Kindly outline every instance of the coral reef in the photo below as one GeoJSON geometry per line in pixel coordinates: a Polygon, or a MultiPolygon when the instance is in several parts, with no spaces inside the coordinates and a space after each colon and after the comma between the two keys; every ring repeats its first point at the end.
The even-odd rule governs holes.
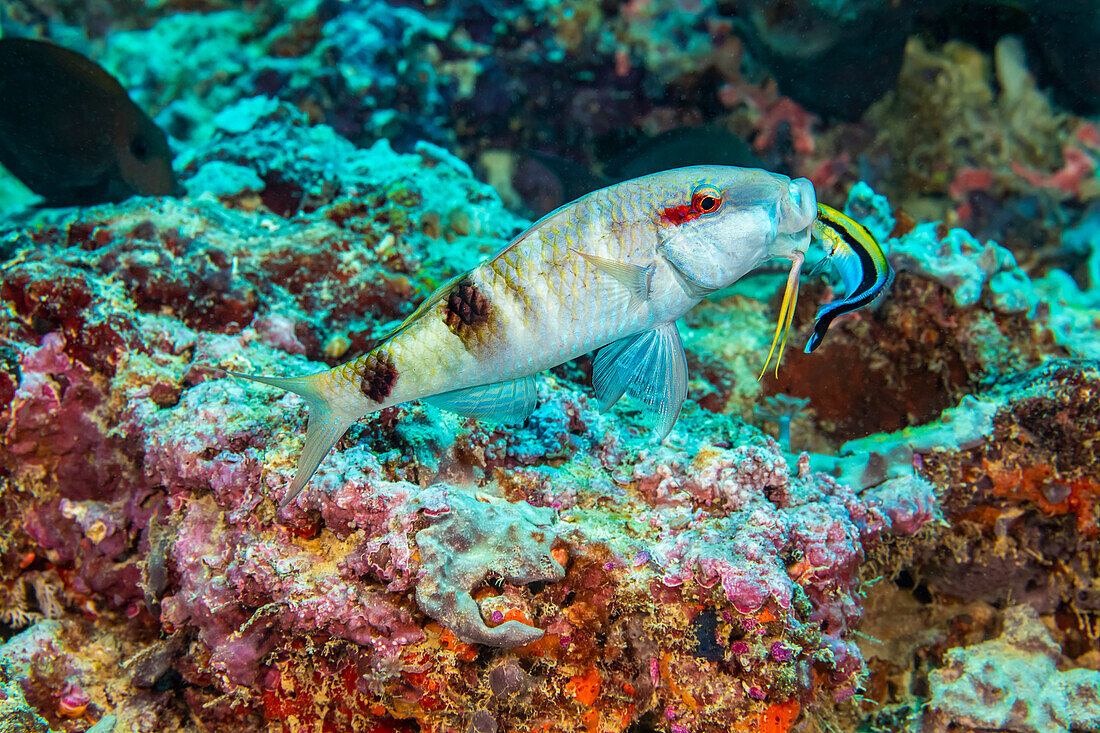
{"type": "Polygon", "coordinates": [[[520,585],[543,581],[560,581],[565,572],[551,554],[552,535],[548,528],[554,521],[554,510],[521,503],[492,503],[457,493],[450,493],[446,514],[436,523],[417,532],[415,539],[422,565],[415,590],[417,604],[424,613],[441,622],[464,642],[511,648],[533,642],[544,636],[541,630],[511,619],[500,622],[504,615],[497,609],[490,616],[499,626],[487,626],[471,594],[483,585],[489,572],[504,582],[520,585]]]}
{"type": "Polygon", "coordinates": [[[1096,365],[1071,362],[1053,362],[1034,371],[1003,380],[1004,404],[978,439],[961,443],[957,452],[941,451],[924,456],[921,470],[945,488],[942,502],[956,540],[984,535],[991,544],[966,542],[970,549],[951,559],[935,556],[928,571],[936,576],[930,582],[948,594],[990,599],[1023,598],[1052,593],[1041,601],[1033,600],[1044,611],[1063,594],[1068,608],[1077,618],[1083,644],[1097,620],[1088,564],[1073,567],[1095,551],[1100,528],[1097,524],[1100,485],[1091,456],[1091,437],[1097,428],[1097,419],[1088,396],[1097,383],[1096,365]],[[992,573],[976,584],[980,557],[1013,576],[1011,582],[995,581],[992,573]],[[1064,572],[1057,569],[1062,552],[1073,558],[1064,572]]]}
{"type": "MultiPolygon", "coordinates": [[[[1096,362],[1052,361],[1026,373],[1006,376],[926,426],[854,440],[842,447],[839,459],[815,455],[814,468],[833,472],[852,485],[887,485],[918,477],[933,483],[944,521],[901,549],[906,564],[895,585],[877,588],[868,600],[867,643],[861,644],[871,671],[864,684],[887,712],[864,711],[879,725],[890,725],[887,719],[925,719],[925,725],[1000,730],[1059,730],[1095,726],[1096,713],[1082,713],[1081,724],[1067,709],[1089,710],[1089,682],[1097,667],[1096,640],[1100,625],[1095,587],[1100,490],[1091,451],[1097,423],[1090,395],[1098,386],[1096,362]],[[1074,684],[1065,689],[1053,683],[1042,692],[1018,686],[1030,664],[1060,669],[1080,668],[1063,679],[1074,684]],[[1081,698],[1073,697],[1078,680],[1084,686],[1081,698]],[[932,698],[922,712],[915,700],[932,698]],[[1002,709],[1006,694],[1019,696],[1002,709]],[[991,642],[1003,626],[1005,639],[991,642]],[[988,675],[1005,674],[998,682],[988,675]]],[[[896,559],[873,558],[871,562],[895,563],[896,559]]]]}
{"type": "Polygon", "coordinates": [[[959,729],[995,729],[1032,733],[1094,729],[1100,720],[1100,672],[1081,669],[1060,670],[1061,652],[1030,606],[1008,608],[1004,615],[1005,630],[1000,638],[973,646],[948,652],[945,667],[931,675],[931,697],[927,712],[933,726],[959,729]]]}
{"type": "MultiPolygon", "coordinates": [[[[653,446],[630,403],[600,417],[567,369],[540,385],[541,405],[525,426],[510,431],[448,417],[420,404],[391,409],[361,424],[322,466],[312,488],[279,514],[274,503],[301,443],[299,401],[211,374],[210,365],[273,372],[290,359],[296,372],[331,354],[323,329],[361,339],[410,311],[417,293],[408,276],[444,278],[469,258],[424,216],[445,200],[453,239],[487,240],[511,222],[495,196],[439,151],[399,156],[384,145],[353,152],[327,129],[307,127],[283,105],[252,100],[224,112],[217,137],[185,159],[184,177],[221,175],[229,165],[269,179],[263,189],[228,192],[187,203],[141,201],[45,218],[28,239],[16,229],[17,250],[2,279],[11,362],[4,446],[10,553],[34,553],[28,573],[57,573],[56,611],[46,612],[48,595],[27,577],[42,612],[67,618],[71,608],[92,603],[99,615],[93,634],[129,629],[138,656],[131,685],[175,700],[208,726],[248,711],[232,728],[247,731],[264,719],[294,730],[317,722],[416,719],[423,729],[444,730],[535,715],[553,729],[579,717],[595,730],[658,715],[683,730],[722,730],[732,717],[752,724],[825,698],[849,698],[858,687],[863,658],[853,640],[863,557],[892,533],[910,534],[934,515],[929,484],[912,484],[908,500],[891,491],[856,493],[781,453],[777,444],[733,418],[690,409],[670,444],[653,446]],[[304,194],[272,220],[272,172],[304,194]],[[273,142],[299,136],[301,158],[277,156],[273,142]],[[344,278],[327,276],[346,251],[344,278]],[[922,515],[901,506],[918,495],[922,515]],[[711,678],[710,692],[685,681],[711,678]],[[415,183],[395,173],[419,169],[415,183]]],[[[85,706],[138,730],[186,725],[131,700],[115,700],[84,680],[85,706]]]]}
{"type": "MultiPolygon", "coordinates": [[[[1100,660],[1100,476],[1096,452],[1100,304],[1099,127],[1086,117],[1092,77],[1083,66],[1070,90],[1064,59],[1095,57],[1086,43],[1096,14],[1067,15],[1066,3],[998,3],[979,33],[972,3],[886,3],[876,0],[399,3],[257,0],[244,11],[222,2],[85,3],[20,0],[0,10],[4,35],[34,31],[82,50],[118,76],[170,135],[185,196],[71,210],[28,209],[18,193],[0,207],[0,729],[38,731],[585,731],[589,733],[829,730],[1093,730],[1100,660]],[[221,370],[287,375],[319,370],[363,353],[439,285],[488,256],[528,223],[522,194],[546,187],[523,162],[527,153],[558,155],[606,176],[637,143],[680,128],[718,130],[774,169],[812,177],[822,201],[839,204],[880,238],[899,276],[882,302],[839,319],[815,354],[787,353],[778,376],[759,379],[784,275],[764,270],[703,302],[681,322],[692,384],[680,421],[665,442],[653,442],[642,409],[626,399],[602,415],[590,395],[591,361],[581,358],[537,377],[538,408],[522,426],[497,427],[410,402],[357,423],[322,464],[307,491],[278,507],[302,446],[306,412],[301,399],[225,376],[221,370]]],[[[835,296],[827,271],[804,280],[791,342],[809,334],[817,306],[835,296]]]]}
{"type": "Polygon", "coordinates": [[[0,730],[11,731],[26,731],[30,733],[47,733],[50,725],[30,706],[25,698],[22,687],[17,680],[13,679],[9,664],[4,661],[0,660],[0,684],[2,684],[2,702],[0,702],[0,730]]]}

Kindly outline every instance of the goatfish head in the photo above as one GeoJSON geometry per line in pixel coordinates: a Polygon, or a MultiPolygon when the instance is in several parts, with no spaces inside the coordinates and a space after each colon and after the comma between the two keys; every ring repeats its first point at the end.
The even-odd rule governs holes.
{"type": "Polygon", "coordinates": [[[892,283],[894,271],[880,245],[866,228],[843,213],[825,205],[818,203],[818,217],[812,228],[812,234],[829,248],[829,253],[823,261],[831,263],[840,275],[846,295],[821,307],[818,311],[814,328],[805,348],[805,353],[811,353],[820,345],[831,323],[838,317],[868,305],[892,283]]]}
{"type": "MultiPolygon", "coordinates": [[[[815,267],[814,272],[826,263],[831,263],[840,274],[845,292],[844,297],[822,306],[818,312],[813,332],[805,348],[805,353],[811,353],[819,346],[830,325],[837,317],[856,310],[872,302],[893,281],[894,271],[880,245],[866,228],[850,217],[826,205],[818,203],[816,219],[811,228],[812,236],[825,244],[829,251],[825,258],[815,267]]],[[[787,282],[771,349],[758,379],[763,377],[774,354],[776,357],[776,377],[792,322],[799,289],[799,277],[804,258],[797,251],[792,258],[792,266],[787,282]]]]}
{"type": "Polygon", "coordinates": [[[792,267],[776,333],[762,376],[777,349],[781,356],[792,321],[801,269],[817,217],[816,192],[807,178],[794,179],[768,171],[727,166],[689,166],[651,175],[638,180],[647,187],[647,197],[658,202],[655,219],[658,241],[657,252],[667,263],[687,296],[700,299],[731,284],[769,259],[781,257],[791,260],[792,267]],[[691,187],[684,186],[685,181],[694,181],[691,187]]]}
{"type": "Polygon", "coordinates": [[[693,166],[668,171],[636,180],[647,186],[646,196],[657,203],[654,217],[658,240],[657,253],[668,263],[687,296],[702,298],[729,285],[768,260],[777,257],[800,259],[810,243],[812,225],[816,218],[816,197],[811,182],[803,177],[796,179],[762,170],[720,166],[693,166]]]}

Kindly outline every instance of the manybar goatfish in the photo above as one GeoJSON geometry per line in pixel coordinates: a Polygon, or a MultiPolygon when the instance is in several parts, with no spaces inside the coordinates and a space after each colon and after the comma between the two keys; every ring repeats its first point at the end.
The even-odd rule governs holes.
{"type": "Polygon", "coordinates": [[[829,252],[819,264],[831,263],[840,275],[846,296],[821,307],[818,312],[813,331],[805,347],[805,353],[811,353],[818,347],[834,319],[871,303],[893,281],[894,271],[880,245],[866,228],[847,215],[823,204],[818,204],[818,217],[812,228],[813,236],[828,246],[829,252]]]}
{"type": "Polygon", "coordinates": [[[626,393],[657,415],[655,432],[663,439],[675,424],[687,391],[687,362],[675,322],[709,294],[726,287],[771,258],[790,258],[795,285],[817,214],[816,196],[811,182],[761,170],[724,166],[690,166],[636,178],[589,193],[541,218],[486,262],[444,284],[377,346],[360,358],[321,373],[285,378],[233,374],[294,392],[309,405],[306,445],[282,504],[286,505],[301,491],[332,446],[358,418],[416,398],[462,415],[507,423],[525,421],[537,405],[534,374],[595,350],[592,385],[603,411],[626,393]]]}

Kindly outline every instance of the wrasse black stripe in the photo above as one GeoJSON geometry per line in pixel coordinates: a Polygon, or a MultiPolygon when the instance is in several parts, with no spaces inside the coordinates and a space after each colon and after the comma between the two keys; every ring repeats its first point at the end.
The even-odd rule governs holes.
{"type": "MultiPolygon", "coordinates": [[[[859,257],[862,275],[862,280],[855,290],[845,298],[845,303],[853,305],[857,308],[870,302],[877,294],[875,286],[878,280],[878,269],[867,247],[858,241],[844,225],[829,216],[824,212],[819,211],[819,219],[823,222],[846,243],[853,252],[859,257]],[[866,298],[867,291],[873,293],[870,298],[866,298]]],[[[864,229],[863,234],[873,241],[872,235],[864,229]]]]}

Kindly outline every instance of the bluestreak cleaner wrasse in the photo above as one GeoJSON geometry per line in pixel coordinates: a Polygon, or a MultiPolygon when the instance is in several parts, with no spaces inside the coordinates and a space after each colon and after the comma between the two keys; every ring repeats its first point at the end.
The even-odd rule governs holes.
{"type": "Polygon", "coordinates": [[[865,227],[841,212],[818,203],[818,217],[812,228],[813,236],[827,245],[829,253],[820,265],[829,262],[838,270],[845,290],[845,296],[821,307],[818,312],[813,332],[805,347],[805,353],[811,353],[818,347],[834,319],[871,303],[893,281],[894,271],[880,245],[865,227]]]}
{"type": "Polygon", "coordinates": [[[86,205],[119,201],[134,195],[178,195],[182,193],[171,166],[172,157],[165,133],[130,98],[120,83],[99,65],[78,53],[42,40],[7,38],[0,40],[0,163],[51,206],[86,205]]]}
{"type": "Polygon", "coordinates": [[[304,451],[282,505],[299,493],[333,445],[358,418],[416,398],[463,415],[506,423],[524,421],[537,406],[534,374],[595,350],[592,387],[604,411],[627,393],[657,415],[656,433],[663,438],[672,429],[687,393],[687,362],[675,322],[709,294],[727,286],[772,257],[792,259],[795,283],[817,214],[816,195],[810,182],[760,170],[725,166],[691,166],[632,179],[593,192],[544,216],[484,263],[444,284],[367,355],[324,372],[298,377],[278,378],[233,374],[297,393],[306,401],[310,414],[304,451]]]}

